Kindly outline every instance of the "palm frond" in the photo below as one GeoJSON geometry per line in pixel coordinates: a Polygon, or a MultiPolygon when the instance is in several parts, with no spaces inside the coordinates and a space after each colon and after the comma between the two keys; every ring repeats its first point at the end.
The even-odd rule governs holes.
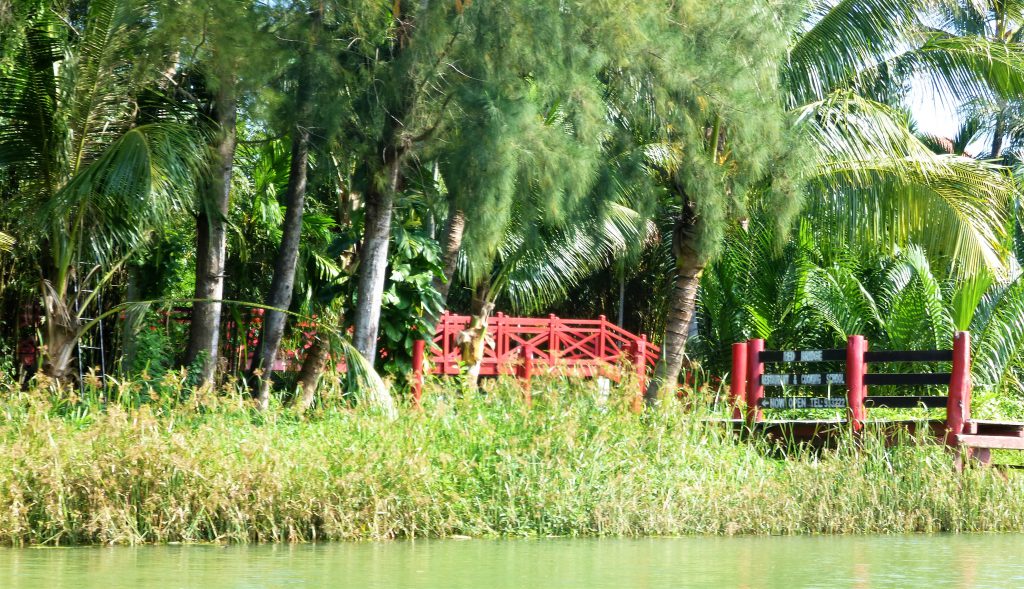
{"type": "Polygon", "coordinates": [[[948,256],[956,272],[968,274],[985,267],[997,276],[1005,276],[1009,242],[1006,231],[1010,203],[1016,195],[1016,187],[998,166],[962,156],[935,154],[902,124],[898,111],[844,91],[800,109],[798,120],[812,146],[815,168],[811,186],[813,194],[808,200],[810,213],[837,225],[843,237],[895,244],[920,243],[932,254],[948,256]]]}
{"type": "Polygon", "coordinates": [[[134,128],[120,137],[93,162],[72,178],[40,210],[40,222],[46,224],[75,217],[82,220],[90,229],[88,236],[97,260],[104,260],[119,247],[128,248],[136,247],[147,231],[159,225],[173,213],[187,208],[198,174],[197,163],[203,160],[204,149],[199,137],[188,127],[172,123],[156,123],[134,128]]]}
{"type": "Polygon", "coordinates": [[[1024,94],[1024,46],[1014,43],[1005,43],[974,36],[956,36],[940,31],[931,31],[924,36],[924,41],[918,46],[858,74],[861,79],[874,79],[886,72],[897,72],[905,79],[918,79],[932,86],[934,92],[940,96],[946,95],[960,97],[993,98],[998,97],[1012,99],[1024,94]]]}
{"type": "Polygon", "coordinates": [[[788,62],[783,71],[783,82],[790,94],[789,103],[791,107],[824,98],[838,88],[845,86],[864,69],[874,67],[914,46],[914,36],[920,27],[919,12],[926,2],[897,0],[842,0],[836,3],[819,2],[813,4],[806,18],[807,27],[796,36],[789,50],[788,62]]]}
{"type": "Polygon", "coordinates": [[[869,328],[880,327],[883,322],[877,306],[872,296],[850,268],[839,265],[835,265],[826,269],[817,268],[810,273],[806,289],[807,301],[821,316],[839,338],[845,339],[850,335],[866,334],[869,328]]]}
{"type": "Polygon", "coordinates": [[[1024,353],[1024,278],[1019,276],[1011,282],[991,289],[982,300],[971,326],[974,337],[972,373],[980,385],[992,386],[1006,382],[1015,364],[1019,363],[1024,353]]]}
{"type": "Polygon", "coordinates": [[[514,230],[507,235],[499,253],[497,263],[502,267],[492,287],[506,295],[513,309],[524,312],[536,312],[565,298],[584,278],[609,265],[611,260],[623,255],[632,247],[642,247],[654,232],[654,228],[630,208],[618,204],[610,204],[604,213],[569,226],[554,228],[542,239],[528,239],[514,230]]]}
{"type": "Polygon", "coordinates": [[[70,143],[69,155],[70,173],[75,174],[82,167],[100,156],[107,146],[121,136],[130,124],[130,114],[133,108],[131,100],[126,100],[127,89],[130,85],[131,68],[126,66],[138,57],[132,54],[133,36],[128,31],[138,20],[137,3],[123,0],[93,0],[88,3],[83,27],[74,52],[69,53],[60,71],[63,81],[58,87],[66,93],[60,98],[67,107],[67,126],[70,143]]]}

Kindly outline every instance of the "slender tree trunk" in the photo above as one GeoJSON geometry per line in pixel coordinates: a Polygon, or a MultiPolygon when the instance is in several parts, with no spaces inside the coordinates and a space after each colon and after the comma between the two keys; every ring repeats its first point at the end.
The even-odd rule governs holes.
{"type": "Polygon", "coordinates": [[[266,302],[268,308],[265,312],[257,363],[258,398],[261,409],[266,409],[269,403],[271,375],[283,334],[286,318],[284,311],[290,308],[299,250],[307,175],[308,157],[308,130],[296,128],[292,141],[291,167],[286,195],[286,213],[282,229],[282,241],[275,261],[273,278],[266,302]]]}
{"type": "Polygon", "coordinates": [[[648,404],[654,404],[663,388],[668,388],[674,391],[685,359],[685,348],[695,307],[700,278],[705,266],[704,258],[697,249],[696,238],[697,221],[691,218],[682,220],[677,224],[674,242],[677,274],[669,300],[670,307],[667,318],[661,356],[655,368],[655,372],[644,394],[645,400],[648,404]]]}
{"type": "Polygon", "coordinates": [[[46,319],[45,355],[42,370],[43,374],[63,383],[71,382],[76,380],[74,361],[79,335],[79,323],[67,301],[67,282],[66,278],[55,286],[45,281],[42,286],[44,311],[46,319]]]}
{"type": "Polygon", "coordinates": [[[197,220],[197,250],[194,298],[199,301],[193,304],[188,345],[185,362],[190,365],[202,358],[203,362],[199,376],[202,383],[211,383],[214,378],[219,355],[220,324],[222,315],[226,256],[227,228],[232,170],[237,141],[236,134],[237,101],[230,83],[226,81],[215,98],[213,114],[218,127],[218,135],[213,147],[213,168],[203,196],[204,202],[197,220]]]}
{"type": "Polygon", "coordinates": [[[286,213],[282,229],[282,240],[275,262],[273,278],[266,302],[268,308],[265,312],[257,365],[261,370],[256,375],[258,383],[258,397],[261,410],[269,406],[271,375],[284,330],[286,314],[278,309],[287,310],[291,304],[301,236],[304,202],[306,190],[309,146],[309,130],[300,124],[293,130],[291,162],[286,198],[286,213]]]}
{"type": "MultiPolygon", "coordinates": [[[[122,372],[133,372],[137,351],[137,334],[140,312],[137,308],[129,307],[122,325],[122,345],[123,351],[122,372]]],[[[133,266],[129,266],[127,272],[126,301],[130,303],[140,300],[138,270],[133,266]]]]}
{"type": "Polygon", "coordinates": [[[994,160],[1000,158],[1004,139],[1006,122],[1006,117],[1005,112],[1001,109],[996,116],[995,126],[993,133],[993,139],[991,147],[991,156],[994,160]]]}
{"type": "Polygon", "coordinates": [[[301,413],[307,411],[313,404],[320,379],[330,357],[330,348],[328,338],[318,334],[307,351],[298,377],[299,393],[293,403],[293,407],[301,413]]]}
{"type": "Polygon", "coordinates": [[[471,310],[472,316],[469,324],[466,329],[457,336],[456,342],[460,347],[460,351],[463,362],[468,366],[467,373],[467,383],[471,389],[477,389],[484,355],[484,351],[489,339],[488,330],[488,319],[495,305],[489,301],[491,286],[490,280],[487,276],[477,287],[471,302],[471,310]]]}
{"type": "Polygon", "coordinates": [[[461,210],[452,205],[445,226],[442,248],[443,252],[444,280],[435,277],[433,287],[441,294],[442,300],[447,301],[449,291],[454,277],[465,228],[466,220],[465,213],[461,210]]]}
{"type": "Polygon", "coordinates": [[[386,161],[387,185],[384,190],[371,189],[366,194],[364,236],[360,253],[359,279],[357,289],[357,305],[355,311],[353,345],[372,365],[375,361],[377,338],[387,264],[394,195],[397,190],[400,170],[400,158],[394,154],[386,161]]]}

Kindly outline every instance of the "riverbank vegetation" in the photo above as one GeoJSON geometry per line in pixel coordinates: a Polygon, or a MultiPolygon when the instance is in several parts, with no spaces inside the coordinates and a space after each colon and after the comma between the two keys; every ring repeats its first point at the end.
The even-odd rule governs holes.
{"type": "Polygon", "coordinates": [[[97,405],[94,399],[16,392],[5,397],[0,435],[0,504],[0,539],[9,544],[302,541],[446,537],[638,536],[643,535],[1024,531],[1024,478],[984,468],[955,473],[948,452],[938,445],[884,447],[869,433],[857,448],[847,439],[836,449],[817,452],[739,441],[717,424],[701,421],[709,412],[703,401],[686,413],[667,407],[640,417],[628,411],[629,399],[618,386],[604,402],[593,383],[535,380],[532,409],[523,405],[520,383],[510,379],[486,383],[487,395],[463,395],[456,389],[431,382],[423,411],[403,411],[394,419],[370,408],[348,409],[338,402],[303,417],[285,410],[255,411],[244,393],[197,392],[182,401],[168,396],[177,386],[169,378],[132,403],[97,405]]]}
{"type": "Polygon", "coordinates": [[[886,449],[871,438],[820,453],[738,441],[702,419],[720,410],[732,342],[763,337],[770,349],[839,348],[850,334],[865,335],[874,349],[947,349],[956,330],[971,330],[976,417],[1024,417],[1024,225],[1020,215],[1024,128],[1024,9],[1017,1],[904,0],[682,0],[626,1],[464,0],[0,0],[0,524],[0,537],[10,543],[314,540],[412,537],[1024,530],[1021,479],[979,469],[955,476],[946,451],[931,445],[886,449]],[[430,382],[421,412],[409,401],[412,350],[431,335],[444,311],[472,316],[459,338],[463,375],[480,369],[491,314],[608,318],[659,346],[640,416],[624,412],[626,383],[607,402],[589,381],[538,380],[531,409],[512,382],[430,382]],[[939,136],[921,131],[914,93],[957,108],[959,130],[939,136]],[[716,405],[684,383],[707,376],[716,405]]]}

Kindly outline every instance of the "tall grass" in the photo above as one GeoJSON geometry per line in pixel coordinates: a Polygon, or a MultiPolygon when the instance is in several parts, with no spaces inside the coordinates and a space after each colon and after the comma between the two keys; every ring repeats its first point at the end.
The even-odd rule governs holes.
{"type": "Polygon", "coordinates": [[[455,388],[436,383],[427,389],[424,411],[403,410],[396,420],[370,411],[330,407],[301,418],[281,409],[258,415],[233,393],[199,391],[177,402],[109,403],[102,409],[91,402],[41,391],[9,392],[0,410],[0,539],[11,544],[300,541],[467,536],[766,534],[1024,530],[1024,481],[983,469],[954,474],[950,456],[937,446],[885,448],[871,437],[819,453],[740,441],[722,427],[705,422],[700,408],[682,412],[675,401],[642,417],[626,412],[627,394],[620,391],[602,404],[592,383],[535,382],[532,408],[524,408],[518,383],[498,381],[485,395],[461,395],[455,388]]]}

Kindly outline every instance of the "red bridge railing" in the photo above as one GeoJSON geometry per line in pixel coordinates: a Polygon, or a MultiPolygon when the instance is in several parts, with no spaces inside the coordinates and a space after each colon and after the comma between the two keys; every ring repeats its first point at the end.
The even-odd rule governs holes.
{"type": "MultiPolygon", "coordinates": [[[[542,318],[511,317],[498,313],[488,320],[487,336],[493,340],[493,345],[485,346],[480,372],[481,376],[516,375],[527,378],[536,373],[563,374],[586,377],[603,376],[616,381],[622,377],[623,367],[628,366],[637,377],[642,390],[646,383],[647,369],[657,362],[661,348],[648,342],[646,336],[633,334],[608,321],[603,315],[596,319],[565,319],[552,315],[542,318]]],[[[438,323],[429,355],[431,373],[441,375],[458,375],[462,369],[461,351],[457,342],[460,334],[468,327],[472,317],[445,313],[438,323]]],[[[414,367],[422,366],[423,350],[414,352],[414,367]]]]}

